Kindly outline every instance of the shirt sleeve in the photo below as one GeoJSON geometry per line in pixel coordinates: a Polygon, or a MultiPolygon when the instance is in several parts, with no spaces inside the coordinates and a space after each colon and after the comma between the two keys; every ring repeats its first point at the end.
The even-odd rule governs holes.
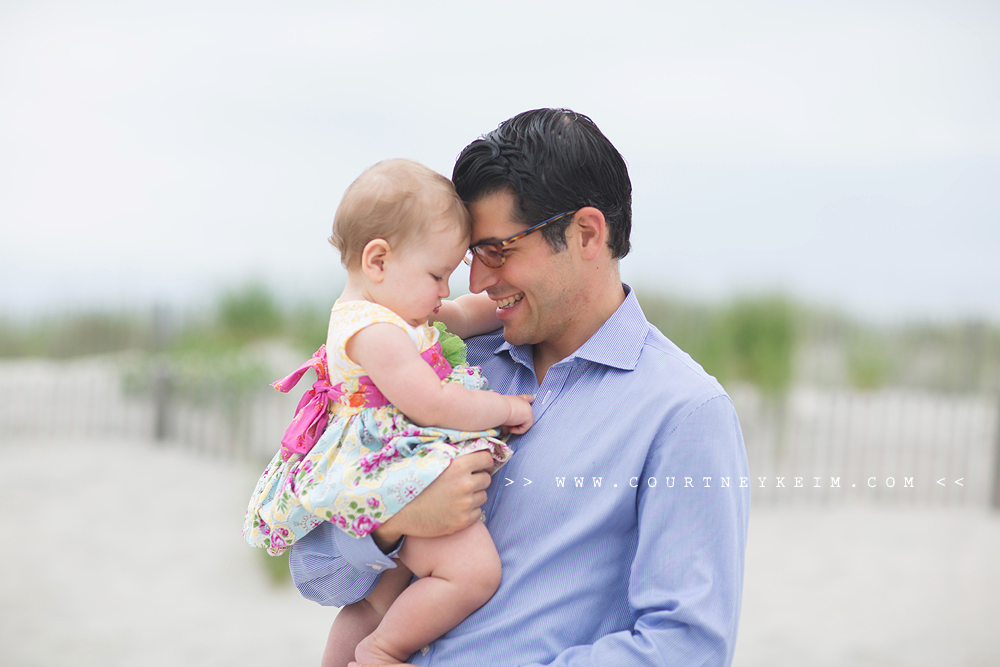
{"type": "Polygon", "coordinates": [[[569,647],[548,664],[552,667],[605,665],[656,666],[728,666],[732,663],[740,613],[750,498],[746,454],[736,414],[728,397],[722,394],[699,405],[672,431],[668,425],[657,435],[641,475],[637,500],[638,546],[631,568],[628,594],[635,621],[633,629],[606,635],[591,645],[569,647]],[[651,492],[648,479],[655,478],[657,485],[666,485],[672,476],[674,493],[651,492]],[[723,477],[728,477],[728,487],[723,486],[723,477]]]}
{"type": "Polygon", "coordinates": [[[294,584],[304,597],[321,605],[341,607],[364,599],[374,588],[382,571],[397,567],[392,558],[398,554],[402,542],[390,554],[383,554],[370,535],[360,539],[353,538],[329,522],[324,522],[292,545],[289,558],[289,567],[294,584]]]}

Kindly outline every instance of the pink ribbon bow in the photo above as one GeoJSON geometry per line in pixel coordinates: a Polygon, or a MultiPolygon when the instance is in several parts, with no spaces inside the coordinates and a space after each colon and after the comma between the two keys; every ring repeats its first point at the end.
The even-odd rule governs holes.
{"type": "Polygon", "coordinates": [[[300,400],[293,419],[281,440],[282,459],[287,460],[294,454],[307,455],[325,430],[329,417],[329,405],[334,396],[327,365],[326,348],[323,344],[312,358],[293,373],[271,385],[280,391],[286,393],[296,385],[308,369],[314,369],[318,377],[311,390],[306,391],[300,400]]]}
{"type": "MultiPolygon", "coordinates": [[[[367,375],[358,378],[358,388],[353,394],[346,394],[343,382],[335,387],[331,385],[325,345],[322,345],[312,358],[290,375],[271,385],[285,394],[295,386],[310,367],[316,371],[317,379],[312,388],[306,392],[300,400],[293,419],[281,441],[282,459],[286,461],[295,454],[302,456],[308,454],[324,432],[328,422],[331,402],[343,402],[352,407],[381,407],[390,403],[367,375]]],[[[443,355],[440,344],[436,343],[420,355],[433,369],[440,379],[447,377],[453,368],[443,355]]]]}

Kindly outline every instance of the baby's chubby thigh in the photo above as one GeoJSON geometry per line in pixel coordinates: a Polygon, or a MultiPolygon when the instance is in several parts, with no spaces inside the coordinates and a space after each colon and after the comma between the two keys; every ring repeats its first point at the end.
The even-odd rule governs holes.
{"type": "Polygon", "coordinates": [[[496,591],[499,586],[501,577],[501,563],[494,543],[484,523],[477,521],[454,534],[433,538],[407,537],[399,554],[400,559],[418,578],[432,577],[454,583],[471,602],[477,602],[470,612],[485,603],[496,591]]]}

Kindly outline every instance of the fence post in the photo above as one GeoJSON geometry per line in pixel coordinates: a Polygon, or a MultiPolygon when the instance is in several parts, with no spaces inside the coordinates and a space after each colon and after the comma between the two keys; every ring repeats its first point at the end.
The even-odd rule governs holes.
{"type": "Polygon", "coordinates": [[[994,440],[994,458],[992,506],[996,510],[1000,510],[1000,400],[997,400],[997,422],[994,440]]]}
{"type": "Polygon", "coordinates": [[[153,321],[153,345],[155,364],[153,383],[154,417],[154,439],[161,442],[168,438],[170,429],[169,421],[171,396],[171,381],[170,370],[165,357],[165,351],[169,337],[169,315],[167,307],[161,304],[155,307],[153,321]]]}

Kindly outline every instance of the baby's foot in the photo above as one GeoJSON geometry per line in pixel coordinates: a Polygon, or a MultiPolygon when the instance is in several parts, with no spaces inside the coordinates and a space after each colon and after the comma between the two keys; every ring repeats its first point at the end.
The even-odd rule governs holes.
{"type": "Polygon", "coordinates": [[[383,664],[390,665],[397,664],[405,660],[407,656],[403,656],[398,658],[394,656],[380,646],[376,633],[369,635],[360,642],[356,648],[355,653],[355,658],[358,663],[363,664],[383,664]]]}

